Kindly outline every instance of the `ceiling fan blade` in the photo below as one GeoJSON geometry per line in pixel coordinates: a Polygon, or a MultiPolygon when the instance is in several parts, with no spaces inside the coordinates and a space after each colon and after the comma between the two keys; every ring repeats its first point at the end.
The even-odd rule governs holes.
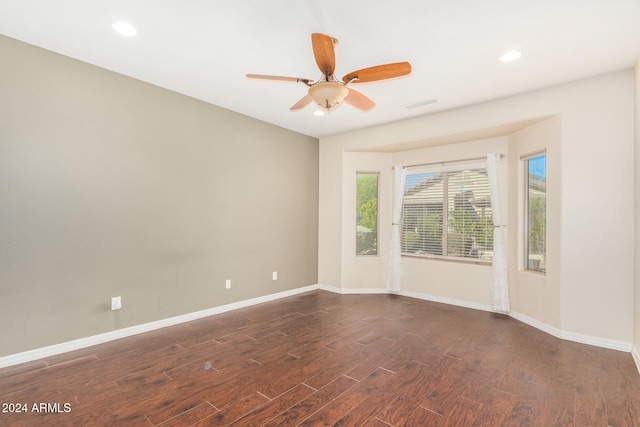
{"type": "Polygon", "coordinates": [[[372,100],[361,93],[351,88],[347,88],[349,89],[349,94],[345,97],[344,101],[349,104],[363,111],[367,111],[373,108],[375,104],[372,100]]]}
{"type": "Polygon", "coordinates": [[[312,33],[312,46],[315,59],[318,67],[323,74],[328,77],[334,73],[335,65],[335,51],[333,38],[327,35],[316,33],[312,33]]]}
{"type": "Polygon", "coordinates": [[[290,106],[290,111],[295,111],[300,110],[307,106],[307,105],[313,101],[312,97],[311,96],[307,94],[291,107],[290,106]]]}
{"type": "Polygon", "coordinates": [[[348,74],[343,77],[343,81],[346,83],[352,82],[353,83],[362,83],[378,81],[411,74],[411,65],[407,62],[399,62],[371,67],[355,71],[348,74]]]}
{"type": "Polygon", "coordinates": [[[303,83],[307,85],[313,81],[311,79],[307,79],[295,77],[277,76],[268,75],[254,74],[247,74],[246,77],[250,79],[262,80],[271,81],[278,81],[298,83],[298,82],[303,83]]]}

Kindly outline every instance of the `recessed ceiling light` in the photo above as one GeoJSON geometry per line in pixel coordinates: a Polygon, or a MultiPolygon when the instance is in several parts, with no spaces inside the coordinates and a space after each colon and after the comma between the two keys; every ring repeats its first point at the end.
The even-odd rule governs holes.
{"type": "Polygon", "coordinates": [[[515,51],[510,51],[504,54],[500,57],[500,61],[503,62],[509,62],[514,61],[520,58],[522,54],[520,51],[517,51],[513,50],[515,51]]]}
{"type": "Polygon", "coordinates": [[[313,113],[314,116],[324,116],[325,114],[325,112],[321,110],[315,110],[313,113]]]}
{"type": "Polygon", "coordinates": [[[123,36],[132,37],[136,36],[137,32],[137,30],[130,24],[126,22],[122,21],[117,21],[119,22],[115,22],[112,26],[115,31],[123,36]]]}

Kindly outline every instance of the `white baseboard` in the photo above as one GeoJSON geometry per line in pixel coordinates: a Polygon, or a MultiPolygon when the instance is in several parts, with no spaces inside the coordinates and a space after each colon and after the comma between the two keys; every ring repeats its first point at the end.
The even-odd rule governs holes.
{"type": "MultiPolygon", "coordinates": [[[[551,335],[564,340],[625,352],[631,352],[632,348],[631,343],[624,342],[580,334],[561,330],[540,321],[519,313],[512,311],[508,315],[513,318],[551,335]]],[[[404,296],[440,303],[484,311],[492,311],[489,305],[467,301],[425,294],[409,291],[402,291],[397,294],[404,296]]],[[[317,288],[341,294],[386,294],[391,292],[383,288],[346,288],[346,289],[322,285],[317,288]]],[[[640,355],[637,355],[636,363],[639,367],[640,372],[640,355]]]]}
{"type": "MultiPolygon", "coordinates": [[[[340,294],[387,294],[391,292],[383,288],[342,288],[317,284],[282,292],[268,295],[187,314],[117,330],[93,336],[6,356],[0,358],[0,368],[11,366],[75,350],[154,330],[187,322],[209,316],[222,313],[319,289],[340,294]]],[[[605,348],[627,352],[631,352],[640,373],[640,352],[629,343],[606,339],[563,331],[532,318],[516,312],[509,312],[511,317],[554,336],[562,339],[605,348]]],[[[408,291],[401,291],[399,295],[467,308],[485,311],[491,311],[488,305],[408,291]]]]}
{"type": "MultiPolygon", "coordinates": [[[[508,315],[513,318],[560,339],[591,345],[603,348],[626,352],[631,352],[640,373],[640,352],[637,348],[633,347],[631,343],[607,339],[565,331],[559,329],[538,320],[514,311],[511,311],[508,315]]],[[[440,303],[484,311],[492,311],[488,305],[473,302],[442,297],[425,294],[409,291],[401,291],[399,295],[440,303]]],[[[341,294],[387,294],[391,292],[383,288],[342,288],[324,285],[317,285],[319,289],[341,294]]]]}
{"type": "Polygon", "coordinates": [[[561,338],[566,340],[595,346],[630,353],[632,349],[632,344],[629,342],[624,342],[580,334],[566,331],[562,331],[561,338]]]}
{"type": "Polygon", "coordinates": [[[359,294],[363,295],[370,294],[395,294],[408,297],[462,307],[475,309],[485,311],[490,311],[489,306],[472,302],[441,297],[408,291],[401,291],[397,293],[392,292],[384,288],[342,288],[324,285],[318,285],[318,289],[341,294],[359,294]]]}
{"type": "Polygon", "coordinates": [[[340,294],[385,294],[390,293],[386,289],[382,288],[342,288],[319,284],[318,289],[340,294]]]}
{"type": "Polygon", "coordinates": [[[400,291],[399,295],[445,304],[452,305],[460,307],[473,309],[483,311],[491,311],[489,306],[482,304],[468,301],[460,300],[444,297],[435,296],[431,295],[408,291],[400,291]]]}
{"type": "Polygon", "coordinates": [[[527,316],[516,312],[509,312],[510,316],[529,325],[552,335],[558,338],[569,341],[620,351],[627,352],[631,352],[632,347],[631,343],[602,338],[565,331],[559,329],[527,316]]]}
{"type": "Polygon", "coordinates": [[[0,368],[11,366],[75,350],[154,330],[183,323],[221,313],[283,298],[318,289],[318,284],[255,298],[174,317],[116,330],[101,334],[62,343],[2,357],[0,357],[0,368]]]}
{"type": "Polygon", "coordinates": [[[563,340],[562,331],[552,326],[542,322],[538,320],[516,312],[510,311],[509,316],[526,324],[558,338],[563,340]]]}
{"type": "Polygon", "coordinates": [[[640,373],[640,350],[636,347],[634,346],[631,352],[637,368],[639,373],[640,373]]]}

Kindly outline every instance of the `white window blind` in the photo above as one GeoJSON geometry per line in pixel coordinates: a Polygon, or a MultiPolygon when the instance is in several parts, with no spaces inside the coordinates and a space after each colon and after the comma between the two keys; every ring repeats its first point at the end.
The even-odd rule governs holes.
{"type": "Polygon", "coordinates": [[[402,255],[472,260],[479,262],[490,262],[493,254],[493,221],[486,165],[475,164],[423,169],[409,170],[405,184],[402,230],[402,255]]]}

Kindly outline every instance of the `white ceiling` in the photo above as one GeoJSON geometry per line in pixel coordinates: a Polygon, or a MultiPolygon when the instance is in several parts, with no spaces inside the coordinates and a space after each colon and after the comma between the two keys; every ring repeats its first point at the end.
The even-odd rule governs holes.
{"type": "Polygon", "coordinates": [[[219,106],[311,136],[321,137],[515,94],[604,73],[632,67],[640,54],[640,0],[356,0],[350,2],[331,0],[0,0],[0,34],[4,35],[215,104],[219,106]],[[302,84],[268,82],[245,79],[247,73],[293,76],[316,80],[320,75],[313,58],[310,35],[315,31],[338,38],[336,75],[340,77],[357,69],[392,62],[409,61],[414,69],[409,77],[357,86],[359,91],[376,101],[376,108],[366,113],[345,105],[325,117],[314,117],[312,105],[297,113],[288,109],[307,92],[302,84]],[[114,33],[112,22],[125,19],[136,27],[139,35],[131,39],[114,33]],[[521,60],[507,64],[497,61],[500,54],[513,49],[522,50],[521,60]],[[437,97],[441,102],[410,110],[403,106],[437,97]]]}

